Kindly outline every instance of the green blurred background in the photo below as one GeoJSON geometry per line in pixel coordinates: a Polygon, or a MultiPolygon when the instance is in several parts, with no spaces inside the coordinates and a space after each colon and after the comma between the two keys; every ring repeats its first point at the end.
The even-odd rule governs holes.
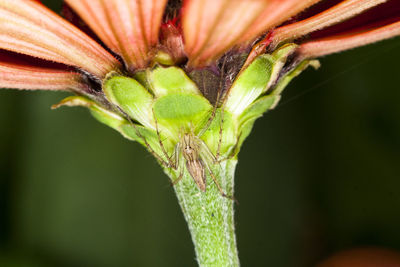
{"type": "MultiPolygon", "coordinates": [[[[400,59],[400,38],[324,58],[320,71],[307,70],[286,89],[280,105],[257,122],[254,130],[242,149],[236,177],[236,197],[240,203],[236,210],[237,237],[242,266],[307,267],[338,250],[369,245],[400,249],[400,76],[398,63],[400,59]]],[[[123,139],[118,133],[94,120],[86,110],[78,108],[51,111],[49,107],[64,97],[63,93],[41,92],[19,92],[12,90],[0,90],[0,266],[53,267],[197,266],[188,230],[169,182],[153,158],[138,144],[123,139]]],[[[60,1],[43,1],[56,10],[60,8],[60,1]]]]}

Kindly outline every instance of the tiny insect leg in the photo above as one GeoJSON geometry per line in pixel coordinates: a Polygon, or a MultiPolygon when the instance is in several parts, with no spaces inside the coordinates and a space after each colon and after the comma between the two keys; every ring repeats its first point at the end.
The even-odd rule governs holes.
{"type": "Polygon", "coordinates": [[[217,99],[217,103],[221,101],[220,97],[222,96],[222,103],[220,113],[220,121],[219,138],[216,156],[215,155],[216,161],[217,162],[219,162],[219,158],[220,154],[222,139],[223,128],[224,118],[224,111],[225,101],[227,97],[228,94],[225,94],[225,96],[221,95],[221,93],[223,89],[223,83],[225,72],[226,57],[225,56],[221,69],[220,83],[219,87],[217,99]]]}
{"type": "Polygon", "coordinates": [[[179,158],[180,154],[179,152],[180,146],[179,142],[175,147],[174,155],[175,157],[175,163],[178,170],[179,170],[179,174],[178,178],[172,181],[172,186],[174,186],[183,178],[184,170],[184,166],[180,163],[184,161],[180,161],[179,158]]]}
{"type": "Polygon", "coordinates": [[[218,189],[221,195],[222,196],[232,200],[236,202],[237,203],[238,203],[234,196],[230,196],[225,193],[220,185],[217,180],[213,172],[210,167],[206,164],[206,167],[210,175],[218,189]]]}
{"type": "Polygon", "coordinates": [[[160,157],[152,148],[147,141],[145,137],[141,134],[139,130],[132,120],[127,114],[126,117],[129,122],[134,129],[136,133],[137,136],[142,139],[145,145],[148,150],[161,164],[167,168],[169,168],[172,166],[169,166],[170,164],[160,157]]]}
{"type": "Polygon", "coordinates": [[[221,148],[222,138],[223,132],[224,114],[224,106],[221,107],[220,116],[220,121],[219,138],[217,150],[215,157],[217,162],[221,162],[219,160],[221,148]]]}
{"type": "Polygon", "coordinates": [[[218,104],[220,92],[218,92],[217,99],[217,100],[213,108],[212,112],[205,125],[198,134],[198,137],[200,137],[208,130],[216,115],[218,104]]]}
{"type": "Polygon", "coordinates": [[[180,172],[178,178],[173,181],[172,180],[172,185],[175,186],[183,177],[184,169],[182,168],[181,167],[180,172]]]}
{"type": "Polygon", "coordinates": [[[224,73],[225,75],[225,68],[226,58],[225,56],[221,69],[220,82],[219,87],[217,93],[216,99],[212,113],[207,122],[205,126],[200,132],[198,135],[198,137],[200,137],[207,131],[210,126],[216,115],[217,110],[220,100],[222,92],[222,90],[223,82],[222,84],[224,73]]]}
{"type": "Polygon", "coordinates": [[[171,158],[168,154],[162,141],[161,138],[159,130],[158,125],[157,119],[154,113],[154,110],[152,110],[153,115],[155,123],[156,131],[158,138],[159,143],[161,150],[166,158],[167,160],[166,162],[168,163],[169,167],[176,169],[176,164],[174,164],[174,162],[172,162],[171,158]]]}

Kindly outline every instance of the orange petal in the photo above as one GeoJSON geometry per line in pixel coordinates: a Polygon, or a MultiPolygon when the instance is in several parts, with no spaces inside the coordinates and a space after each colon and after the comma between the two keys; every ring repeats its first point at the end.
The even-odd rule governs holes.
{"type": "Polygon", "coordinates": [[[106,74],[112,70],[117,69],[120,65],[118,61],[98,44],[72,25],[39,3],[34,1],[26,0],[0,0],[0,48],[52,61],[74,66],[82,69],[94,75],[98,78],[103,78],[106,74]]]}
{"type": "Polygon", "coordinates": [[[319,39],[335,35],[344,34],[351,32],[355,33],[357,32],[363,32],[369,29],[377,28],[383,26],[399,21],[400,21],[400,9],[399,0],[389,0],[384,3],[376,6],[354,17],[335,25],[330,26],[326,28],[316,31],[310,33],[307,37],[307,39],[312,40],[319,39]]]}
{"type": "Polygon", "coordinates": [[[80,91],[84,89],[84,84],[81,83],[82,79],[81,75],[75,72],[60,70],[54,70],[56,69],[28,65],[20,62],[16,62],[10,63],[8,59],[0,56],[0,88],[29,89],[56,90],[73,90],[80,91]]]}
{"type": "Polygon", "coordinates": [[[267,1],[263,0],[222,0],[218,1],[212,0],[192,0],[184,2],[183,10],[183,30],[185,41],[185,50],[189,57],[192,65],[202,65],[214,59],[233,46],[235,41],[243,34],[267,5],[267,1]]]}
{"type": "Polygon", "coordinates": [[[183,23],[183,29],[185,40],[185,50],[188,55],[192,65],[202,66],[213,60],[237,44],[250,41],[263,32],[268,30],[275,26],[280,24],[292,16],[320,0],[222,0],[218,1],[212,0],[187,0],[184,2],[183,23]]]}
{"type": "Polygon", "coordinates": [[[274,31],[273,36],[273,47],[286,40],[293,40],[310,33],[338,23],[344,21],[357,15],[365,11],[366,10],[383,3],[388,0],[345,0],[334,6],[316,15],[301,21],[284,26],[279,28],[274,31]]]}
{"type": "Polygon", "coordinates": [[[141,13],[142,25],[147,42],[151,45],[156,45],[158,42],[159,30],[162,18],[167,1],[168,0],[140,0],[141,13]]]}
{"type": "Polygon", "coordinates": [[[351,33],[340,35],[335,35],[327,38],[323,38],[319,40],[313,41],[308,42],[300,45],[297,51],[302,59],[307,58],[313,58],[335,53],[376,42],[394,37],[400,35],[400,21],[398,21],[387,25],[367,30],[360,32],[351,33]]]}
{"type": "Polygon", "coordinates": [[[146,67],[150,56],[149,53],[151,47],[157,45],[158,41],[158,34],[164,9],[166,4],[166,0],[140,0],[136,1],[126,0],[65,0],[92,29],[102,41],[116,53],[121,55],[129,70],[146,67]]]}
{"type": "Polygon", "coordinates": [[[322,0],[269,0],[269,4],[266,9],[264,9],[262,13],[253,24],[246,33],[246,34],[241,37],[238,42],[246,42],[253,39],[263,32],[271,29],[281,24],[304,10],[322,0]]]}

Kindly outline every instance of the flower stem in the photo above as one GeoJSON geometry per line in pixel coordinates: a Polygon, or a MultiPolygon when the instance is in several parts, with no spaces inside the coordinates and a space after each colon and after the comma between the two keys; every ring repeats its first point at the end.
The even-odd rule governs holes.
{"type": "MultiPolygon", "coordinates": [[[[209,267],[213,266],[224,267],[236,267],[240,265],[237,251],[234,224],[234,212],[233,207],[234,201],[227,197],[223,197],[214,183],[211,176],[207,172],[207,189],[204,193],[199,190],[190,175],[185,169],[182,180],[175,185],[175,191],[189,228],[195,248],[198,263],[200,267],[209,267]]],[[[234,174],[237,159],[228,159],[212,167],[213,172],[215,177],[225,193],[229,196],[233,196],[234,174]]],[[[166,173],[174,180],[179,177],[179,173],[166,170],[166,173]]]]}

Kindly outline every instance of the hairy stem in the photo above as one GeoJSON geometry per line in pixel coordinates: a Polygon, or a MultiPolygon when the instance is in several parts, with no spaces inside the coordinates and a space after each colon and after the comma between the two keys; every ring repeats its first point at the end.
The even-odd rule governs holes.
{"type": "MultiPolygon", "coordinates": [[[[234,201],[226,197],[223,197],[207,171],[207,189],[204,193],[199,190],[191,177],[185,169],[184,175],[181,181],[175,185],[176,194],[189,228],[195,248],[197,259],[199,266],[204,267],[218,266],[219,267],[236,267],[240,265],[237,251],[234,224],[234,211],[233,209],[234,201]]],[[[215,177],[228,197],[233,195],[234,179],[234,173],[237,159],[229,159],[213,166],[212,169],[215,177]]],[[[179,172],[172,172],[166,169],[166,173],[174,180],[179,177],[179,172]]]]}

